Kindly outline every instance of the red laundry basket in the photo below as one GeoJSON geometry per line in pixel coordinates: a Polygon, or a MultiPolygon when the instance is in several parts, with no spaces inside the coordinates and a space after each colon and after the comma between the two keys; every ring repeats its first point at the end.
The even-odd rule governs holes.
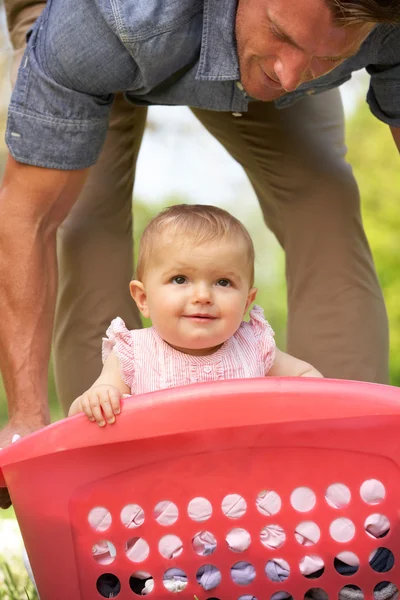
{"type": "Polygon", "coordinates": [[[269,599],[283,590],[299,600],[313,587],[325,591],[330,599],[337,599],[343,586],[359,586],[367,600],[373,598],[376,585],[388,580],[400,588],[400,390],[386,386],[333,380],[260,378],[201,384],[165,390],[125,400],[116,424],[101,429],[81,415],[58,422],[4,449],[0,454],[0,485],[8,486],[42,600],[101,600],[98,583],[105,574],[111,574],[121,582],[117,600],[133,600],[139,596],[131,589],[131,577],[143,570],[155,579],[150,600],[164,600],[175,596],[163,586],[164,573],[175,566],[185,572],[189,583],[177,598],[207,600],[269,599]],[[279,549],[266,548],[260,541],[260,532],[268,523],[282,526],[287,539],[279,549]],[[221,572],[221,583],[208,593],[196,582],[197,569],[209,563],[221,572]],[[298,525],[309,520],[319,526],[320,538],[311,548],[299,544],[293,533],[298,525]],[[371,514],[382,514],[390,520],[390,532],[378,540],[365,533],[364,523],[371,514]],[[394,554],[394,566],[386,573],[375,572],[368,561],[371,553],[382,546],[394,554]],[[266,576],[265,565],[270,559],[285,559],[291,568],[288,580],[275,584],[266,576]],[[361,565],[356,573],[347,577],[335,570],[335,558],[346,549],[358,556],[361,565]],[[200,556],[193,550],[192,539],[202,530],[214,535],[218,545],[212,556],[200,556]],[[298,564],[307,555],[319,556],[324,561],[325,571],[315,580],[302,575],[298,564]],[[251,536],[251,545],[241,553],[232,552],[225,540],[233,528],[245,529],[251,536]],[[169,534],[181,539],[184,551],[171,561],[159,553],[159,541],[169,534]],[[212,515],[204,522],[193,521],[187,508],[196,497],[206,499],[212,506],[212,515]],[[351,495],[347,504],[338,509],[326,502],[326,489],[340,482],[351,495]],[[166,500],[176,505],[177,521],[165,527],[153,515],[156,506],[166,500]],[[234,582],[231,569],[239,561],[253,565],[256,574],[252,582],[242,586],[234,582]],[[274,515],[260,514],[256,504],[258,494],[274,490],[279,501],[274,515]],[[99,564],[92,555],[92,547],[105,539],[116,548],[109,565],[99,564]],[[148,543],[148,557],[138,564],[129,559],[125,549],[138,537],[148,543]],[[123,509],[133,504],[142,507],[145,519],[128,529],[120,519],[123,509]],[[384,490],[381,500],[372,506],[363,497],[363,484],[376,479],[384,490]],[[244,507],[237,519],[225,515],[221,507],[225,497],[238,498],[244,507]],[[339,518],[354,527],[351,539],[338,543],[334,533],[339,518]],[[94,508],[102,508],[106,516],[100,531],[92,529],[88,518],[94,508]],[[299,488],[309,488],[310,507],[299,509],[294,499],[299,488]]]}

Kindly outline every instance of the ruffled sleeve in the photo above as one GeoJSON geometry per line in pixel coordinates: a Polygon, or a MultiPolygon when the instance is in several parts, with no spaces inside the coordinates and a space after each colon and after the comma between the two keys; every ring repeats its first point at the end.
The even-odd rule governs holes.
{"type": "Polygon", "coordinates": [[[120,364],[120,369],[122,378],[133,394],[134,392],[134,347],[132,332],[127,329],[124,322],[121,318],[117,317],[111,323],[106,332],[107,337],[102,339],[102,359],[103,364],[113,350],[117,356],[120,364]]]}
{"type": "Polygon", "coordinates": [[[253,309],[250,312],[250,325],[252,326],[260,352],[262,360],[264,364],[265,376],[271,368],[274,362],[276,348],[274,336],[275,334],[268,322],[265,318],[263,309],[259,305],[254,305],[253,309]]]}

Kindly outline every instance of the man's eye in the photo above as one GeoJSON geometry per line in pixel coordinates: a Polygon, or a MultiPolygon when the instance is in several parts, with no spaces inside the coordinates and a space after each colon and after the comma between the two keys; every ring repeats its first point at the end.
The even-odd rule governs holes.
{"type": "Polygon", "coordinates": [[[324,60],[331,63],[336,64],[338,64],[344,61],[346,59],[342,58],[325,58],[324,60]]]}
{"type": "Polygon", "coordinates": [[[270,27],[270,30],[272,34],[273,34],[275,38],[283,42],[288,42],[288,40],[286,36],[272,27],[270,27]]]}
{"type": "Polygon", "coordinates": [[[182,276],[176,276],[172,278],[172,283],[173,283],[180,285],[186,283],[186,277],[182,276]]]}
{"type": "Polygon", "coordinates": [[[217,285],[224,287],[228,287],[232,284],[231,283],[228,279],[220,279],[217,281],[217,285]]]}

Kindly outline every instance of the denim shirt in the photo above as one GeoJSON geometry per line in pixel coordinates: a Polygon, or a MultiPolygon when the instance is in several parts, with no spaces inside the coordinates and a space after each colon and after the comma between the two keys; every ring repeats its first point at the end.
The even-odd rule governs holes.
{"type": "MultiPolygon", "coordinates": [[[[241,85],[235,38],[236,0],[89,0],[48,0],[47,6],[28,36],[28,45],[21,65],[9,108],[6,139],[11,154],[18,161],[48,168],[71,169],[85,168],[96,162],[106,134],[109,114],[114,95],[121,90],[134,105],[185,105],[219,111],[246,112],[250,101],[241,85]]],[[[305,84],[274,102],[281,109],[310,94],[322,92],[338,86],[349,79],[353,71],[366,67],[372,78],[367,99],[373,114],[391,126],[400,126],[400,26],[378,25],[372,31],[356,54],[326,75],[305,84]]]]}

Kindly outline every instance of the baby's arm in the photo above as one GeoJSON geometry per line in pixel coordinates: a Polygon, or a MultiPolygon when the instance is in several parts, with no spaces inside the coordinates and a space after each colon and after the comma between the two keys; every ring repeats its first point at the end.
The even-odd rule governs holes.
{"type": "Polygon", "coordinates": [[[83,394],[74,400],[69,411],[68,416],[72,416],[83,411],[91,421],[95,421],[101,426],[105,425],[106,421],[110,424],[114,423],[116,415],[120,414],[120,401],[122,394],[130,394],[130,389],[124,382],[121,377],[119,361],[115,353],[112,351],[104,363],[102,371],[99,377],[89,389],[83,394]]]}
{"type": "Polygon", "coordinates": [[[286,353],[283,352],[276,348],[276,353],[274,362],[270,370],[268,371],[267,376],[290,377],[323,377],[323,375],[311,365],[286,353]]]}

